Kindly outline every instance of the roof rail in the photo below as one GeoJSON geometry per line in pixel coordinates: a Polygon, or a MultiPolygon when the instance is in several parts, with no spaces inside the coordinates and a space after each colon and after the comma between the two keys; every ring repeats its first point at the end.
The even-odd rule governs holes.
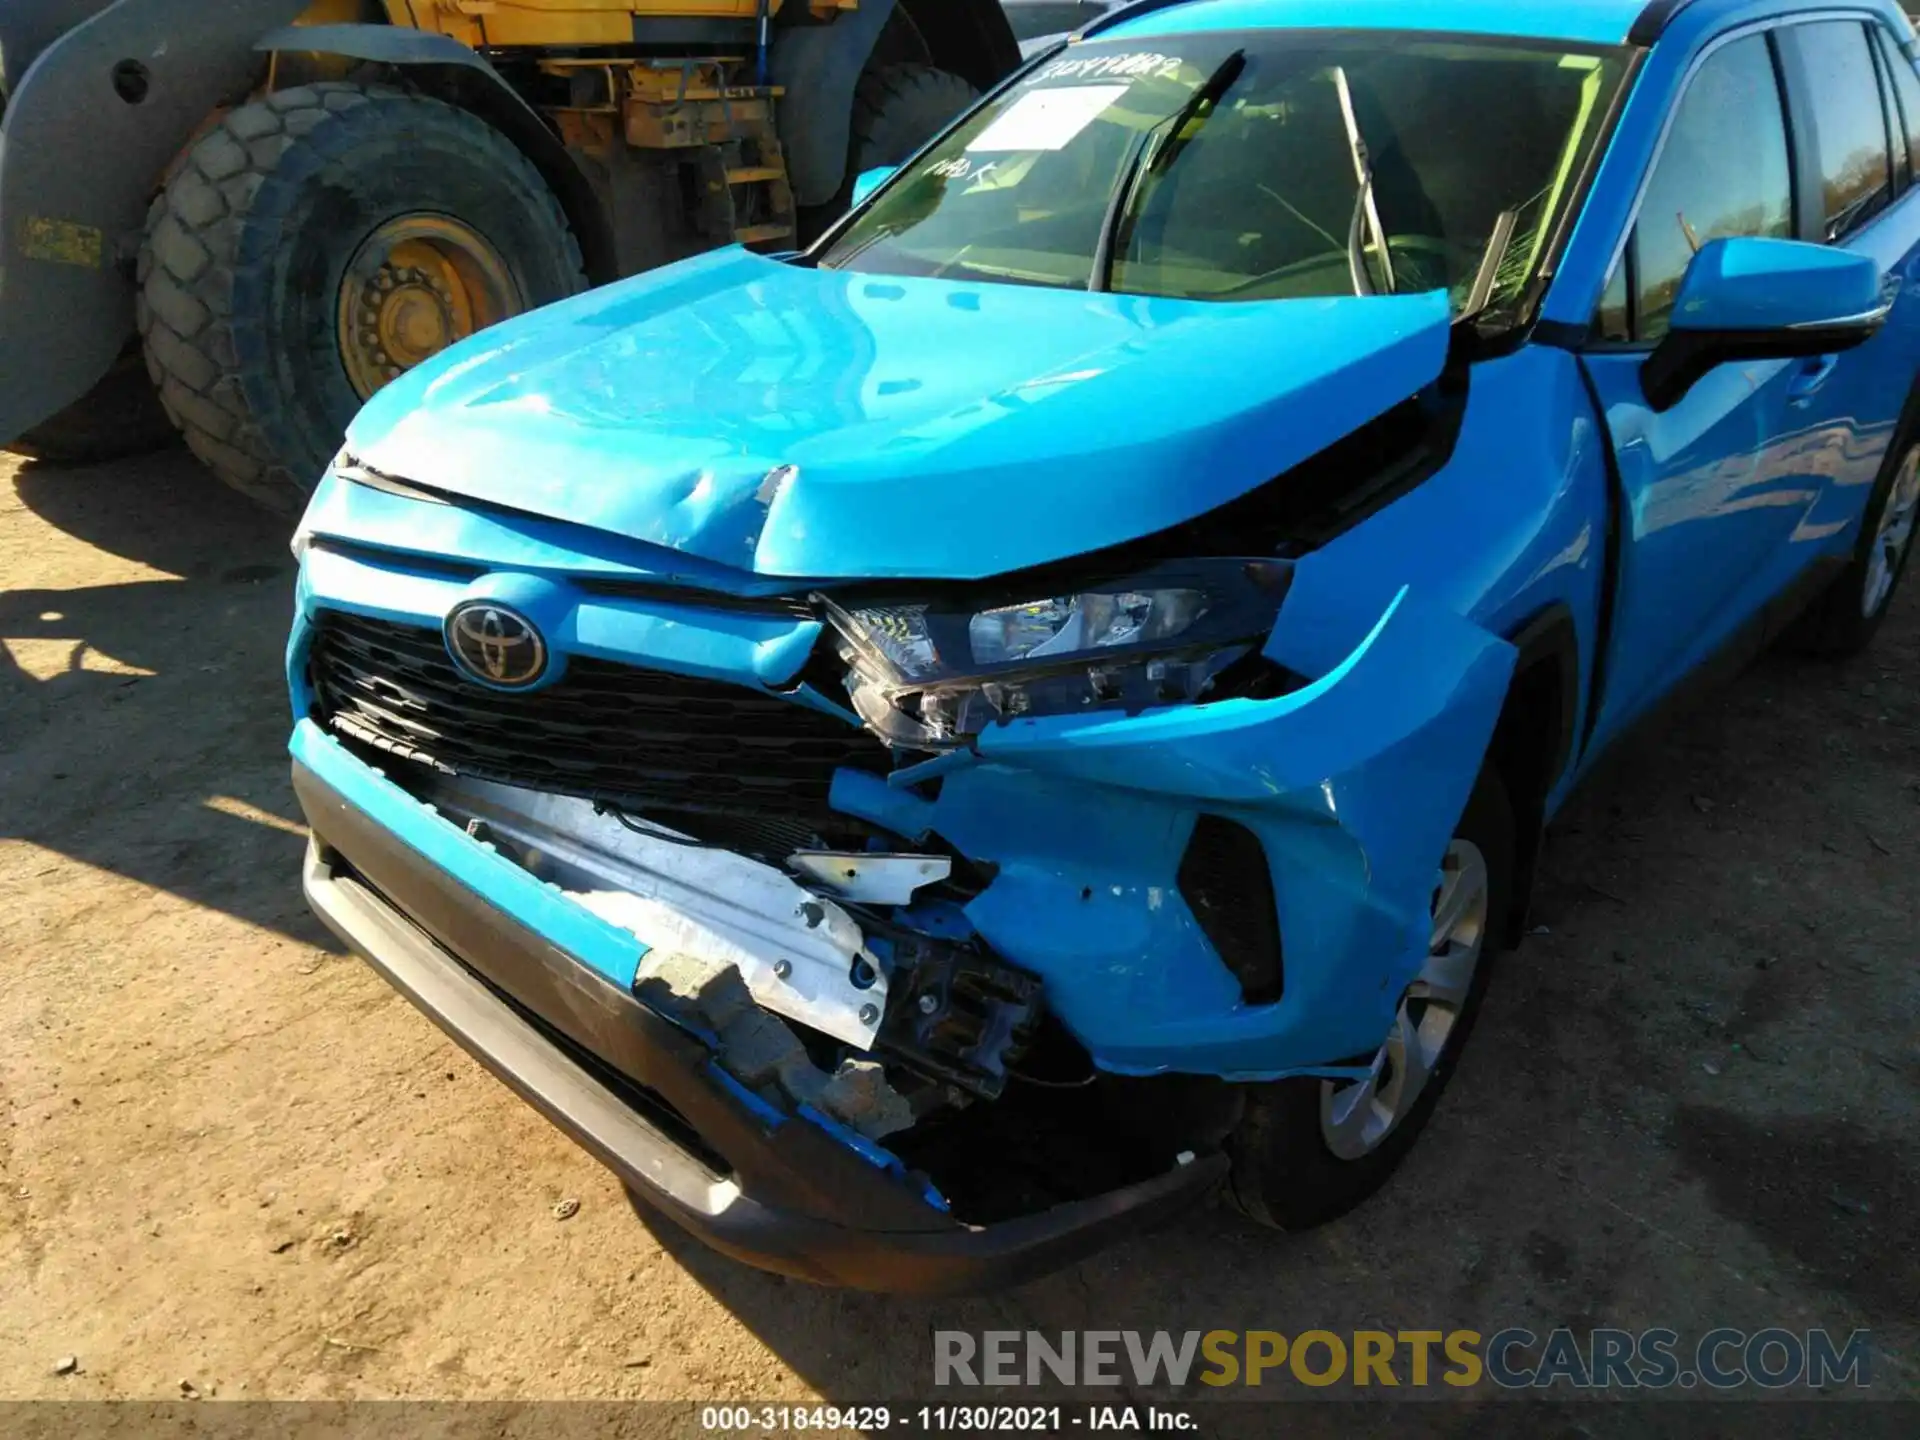
{"type": "Polygon", "coordinates": [[[1628,43],[1647,48],[1656,42],[1676,15],[1689,4],[1692,0],[1650,0],[1629,30],[1628,43]]]}
{"type": "MultiPolygon", "coordinates": [[[[1649,0],[1629,30],[1628,43],[1647,48],[1658,40],[1674,17],[1689,4],[1692,0],[1649,0]]],[[[1089,38],[1128,20],[1181,4],[1192,3],[1192,0],[1133,0],[1088,23],[1076,32],[1074,38],[1089,38]]],[[[1903,0],[1903,8],[1920,12],[1920,0],[1903,0]]]]}
{"type": "Polygon", "coordinates": [[[1074,34],[1076,39],[1091,37],[1125,21],[1177,5],[1191,3],[1191,0],[1133,0],[1090,22],[1074,34]]]}

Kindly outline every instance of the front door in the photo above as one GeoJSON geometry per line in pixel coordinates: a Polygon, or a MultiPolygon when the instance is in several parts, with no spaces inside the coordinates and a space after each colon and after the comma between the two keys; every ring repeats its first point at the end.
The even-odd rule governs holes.
{"type": "Polygon", "coordinates": [[[1602,708],[1593,739],[1602,744],[1740,630],[1779,583],[1791,538],[1822,488],[1800,451],[1806,408],[1833,371],[1827,360],[1732,363],[1709,373],[1677,406],[1658,414],[1646,403],[1639,374],[1652,347],[1666,334],[1679,285],[1693,254],[1710,239],[1731,236],[1794,236],[1797,232],[1787,124],[1770,35],[1753,32],[1710,52],[1689,81],[1644,193],[1637,222],[1604,299],[1596,340],[1581,357],[1603,407],[1624,492],[1616,596],[1604,669],[1602,708]]]}
{"type": "Polygon", "coordinates": [[[1873,259],[1883,273],[1895,308],[1880,336],[1836,359],[1833,376],[1803,407],[1809,452],[1816,454],[1827,483],[1820,501],[1795,540],[1843,549],[1857,537],[1857,526],[1920,367],[1920,184],[1916,184],[1915,153],[1920,150],[1920,74],[1882,23],[1848,18],[1795,23],[1779,31],[1795,136],[1804,136],[1802,161],[1816,208],[1803,221],[1820,226],[1816,238],[1873,259]]]}

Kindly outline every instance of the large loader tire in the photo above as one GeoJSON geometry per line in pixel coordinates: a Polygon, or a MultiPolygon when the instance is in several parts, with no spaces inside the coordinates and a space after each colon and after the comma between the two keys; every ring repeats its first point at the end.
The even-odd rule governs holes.
{"type": "Polygon", "coordinates": [[[837,196],[822,204],[803,208],[800,218],[800,240],[809,244],[847,214],[857,176],[879,166],[897,166],[917,152],[976,99],[979,92],[964,78],[926,64],[876,64],[862,75],[856,90],[852,116],[848,166],[837,196]]]}
{"type": "Polygon", "coordinates": [[[87,464],[154,450],[174,439],[174,429],[161,405],[136,348],[129,350],[89,393],[14,440],[7,448],[33,459],[52,464],[87,464]]]}
{"type": "Polygon", "coordinates": [[[476,117],[436,100],[391,88],[329,82],[289,89],[234,110],[197,142],[153,205],[140,258],[138,316],[147,364],[164,406],[192,449],[226,484],[275,509],[296,512],[315,485],[360,403],[382,384],[463,336],[513,314],[574,293],[585,286],[580,248],[557,201],[535,168],[510,141],[476,117]]]}
{"type": "Polygon", "coordinates": [[[851,178],[874,167],[898,165],[907,160],[975,100],[979,92],[970,82],[955,74],[926,65],[902,64],[876,67],[862,76],[855,97],[851,178]]]}

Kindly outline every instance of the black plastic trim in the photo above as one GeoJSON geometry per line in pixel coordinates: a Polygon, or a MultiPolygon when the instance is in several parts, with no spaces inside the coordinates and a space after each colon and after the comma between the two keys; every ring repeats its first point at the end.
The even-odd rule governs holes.
{"type": "Polygon", "coordinates": [[[820,620],[819,608],[804,596],[789,593],[745,594],[697,588],[668,581],[621,577],[575,578],[572,583],[581,593],[610,598],[642,600],[690,609],[750,614],[800,621],[820,620]]]}
{"type": "Polygon", "coordinates": [[[1674,18],[1689,4],[1692,0],[1650,0],[1628,32],[1627,43],[1642,47],[1650,47],[1660,38],[1674,18]]]}
{"type": "Polygon", "coordinates": [[[337,555],[362,563],[391,568],[402,568],[411,573],[431,575],[441,578],[465,583],[475,580],[488,572],[484,565],[436,556],[428,556],[361,541],[325,536],[312,539],[309,551],[337,555]]]}
{"type": "Polygon", "coordinates": [[[1555,749],[1544,779],[1544,790],[1549,792],[1564,774],[1573,757],[1579,730],[1579,696],[1580,674],[1577,631],[1572,611],[1564,602],[1556,602],[1542,610],[1509,639],[1519,652],[1514,671],[1516,680],[1541,664],[1555,666],[1559,679],[1561,707],[1561,732],[1555,739],[1555,749]]]}
{"type": "Polygon", "coordinates": [[[1883,127],[1886,133],[1890,166],[1891,204],[1898,202],[1912,186],[1913,179],[1905,116],[1890,68],[1891,62],[1887,53],[1887,32],[1884,24],[1867,22],[1868,42],[1882,102],[1883,127]]]}
{"type": "Polygon", "coordinates": [[[1577,324],[1570,322],[1542,320],[1533,326],[1530,336],[1531,342],[1551,347],[1573,351],[1583,348],[1588,342],[1592,329],[1591,323],[1577,324]]]}
{"type": "Polygon", "coordinates": [[[1259,837],[1238,822],[1210,814],[1199,815],[1177,873],[1177,887],[1223,966],[1233,975],[1248,1006],[1276,1004],[1284,994],[1284,953],[1269,857],[1259,837]]]}
{"type": "Polygon", "coordinates": [[[1624,541],[1623,530],[1626,507],[1625,490],[1607,410],[1585,360],[1577,361],[1578,373],[1601,434],[1603,462],[1606,474],[1606,523],[1597,620],[1586,711],[1581,720],[1578,744],[1583,756],[1590,745],[1604,701],[1610,670],[1609,658],[1617,604],[1624,541]]]}
{"type": "Polygon", "coordinates": [[[637,1197],[723,1253],[761,1268],[821,1283],[897,1293],[948,1294],[999,1288],[1071,1263],[1142,1226],[1167,1218],[1210,1194],[1227,1172],[1225,1155],[1205,1154],[1148,1181],[999,1224],[972,1228],[931,1205],[916,1188],[803,1119],[771,1117],[718,1077],[705,1042],[664,1019],[420,856],[297,760],[292,781],[313,833],[304,875],[308,901],[327,925],[471,1055],[615,1173],[637,1197]],[[658,1100],[672,1121],[638,1110],[545,1032],[552,1030],[658,1100]],[[724,1176],[668,1133],[681,1122],[732,1170],[724,1176]]]}
{"type": "Polygon", "coordinates": [[[1824,233],[1824,181],[1812,136],[1812,99],[1797,49],[1783,45],[1781,28],[1777,26],[1763,33],[1772,63],[1787,152],[1790,187],[1790,211],[1794,238],[1820,243],[1824,233]]]}
{"type": "Polygon", "coordinates": [[[1657,345],[1642,367],[1641,384],[1649,406],[1658,414],[1672,409],[1707,373],[1721,365],[1747,361],[1821,357],[1854,349],[1874,337],[1885,324],[1885,312],[1874,317],[1817,327],[1747,331],[1673,330],[1657,345]]]}

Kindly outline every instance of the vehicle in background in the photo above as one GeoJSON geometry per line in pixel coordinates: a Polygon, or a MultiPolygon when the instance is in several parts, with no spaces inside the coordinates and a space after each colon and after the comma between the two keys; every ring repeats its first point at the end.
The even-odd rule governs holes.
{"type": "Polygon", "coordinates": [[[906,157],[1019,59],[996,0],[529,0],[423,4],[400,0],[6,0],[0,23],[0,442],[48,459],[92,459],[153,444],[176,428],[220,479],[271,507],[299,510],[358,406],[391,380],[467,334],[577,290],[724,244],[788,249],[844,210],[853,174],[906,157]]]}
{"type": "Polygon", "coordinates": [[[1920,91],[1913,28],[1887,0],[1849,8],[1750,0],[1495,7],[1416,0],[1189,0],[1114,15],[980,104],[800,255],[715,252],[515,320],[404,375],[363,410],[301,524],[299,610],[288,653],[295,784],[313,834],[304,883],[317,913],[409,997],[663,1212],[733,1255],[802,1277],[881,1289],[965,1289],[1055,1266],[1222,1186],[1250,1217],[1288,1229],[1336,1218],[1383,1186],[1426,1125],[1477,1019],[1498,952],[1520,938],[1546,823],[1624,730],[1777,635],[1828,657],[1867,645],[1910,558],[1920,489],[1920,91]]]}
{"type": "Polygon", "coordinates": [[[1001,0],[1023,57],[1030,57],[1120,6],[1126,0],[1001,0]]]}

